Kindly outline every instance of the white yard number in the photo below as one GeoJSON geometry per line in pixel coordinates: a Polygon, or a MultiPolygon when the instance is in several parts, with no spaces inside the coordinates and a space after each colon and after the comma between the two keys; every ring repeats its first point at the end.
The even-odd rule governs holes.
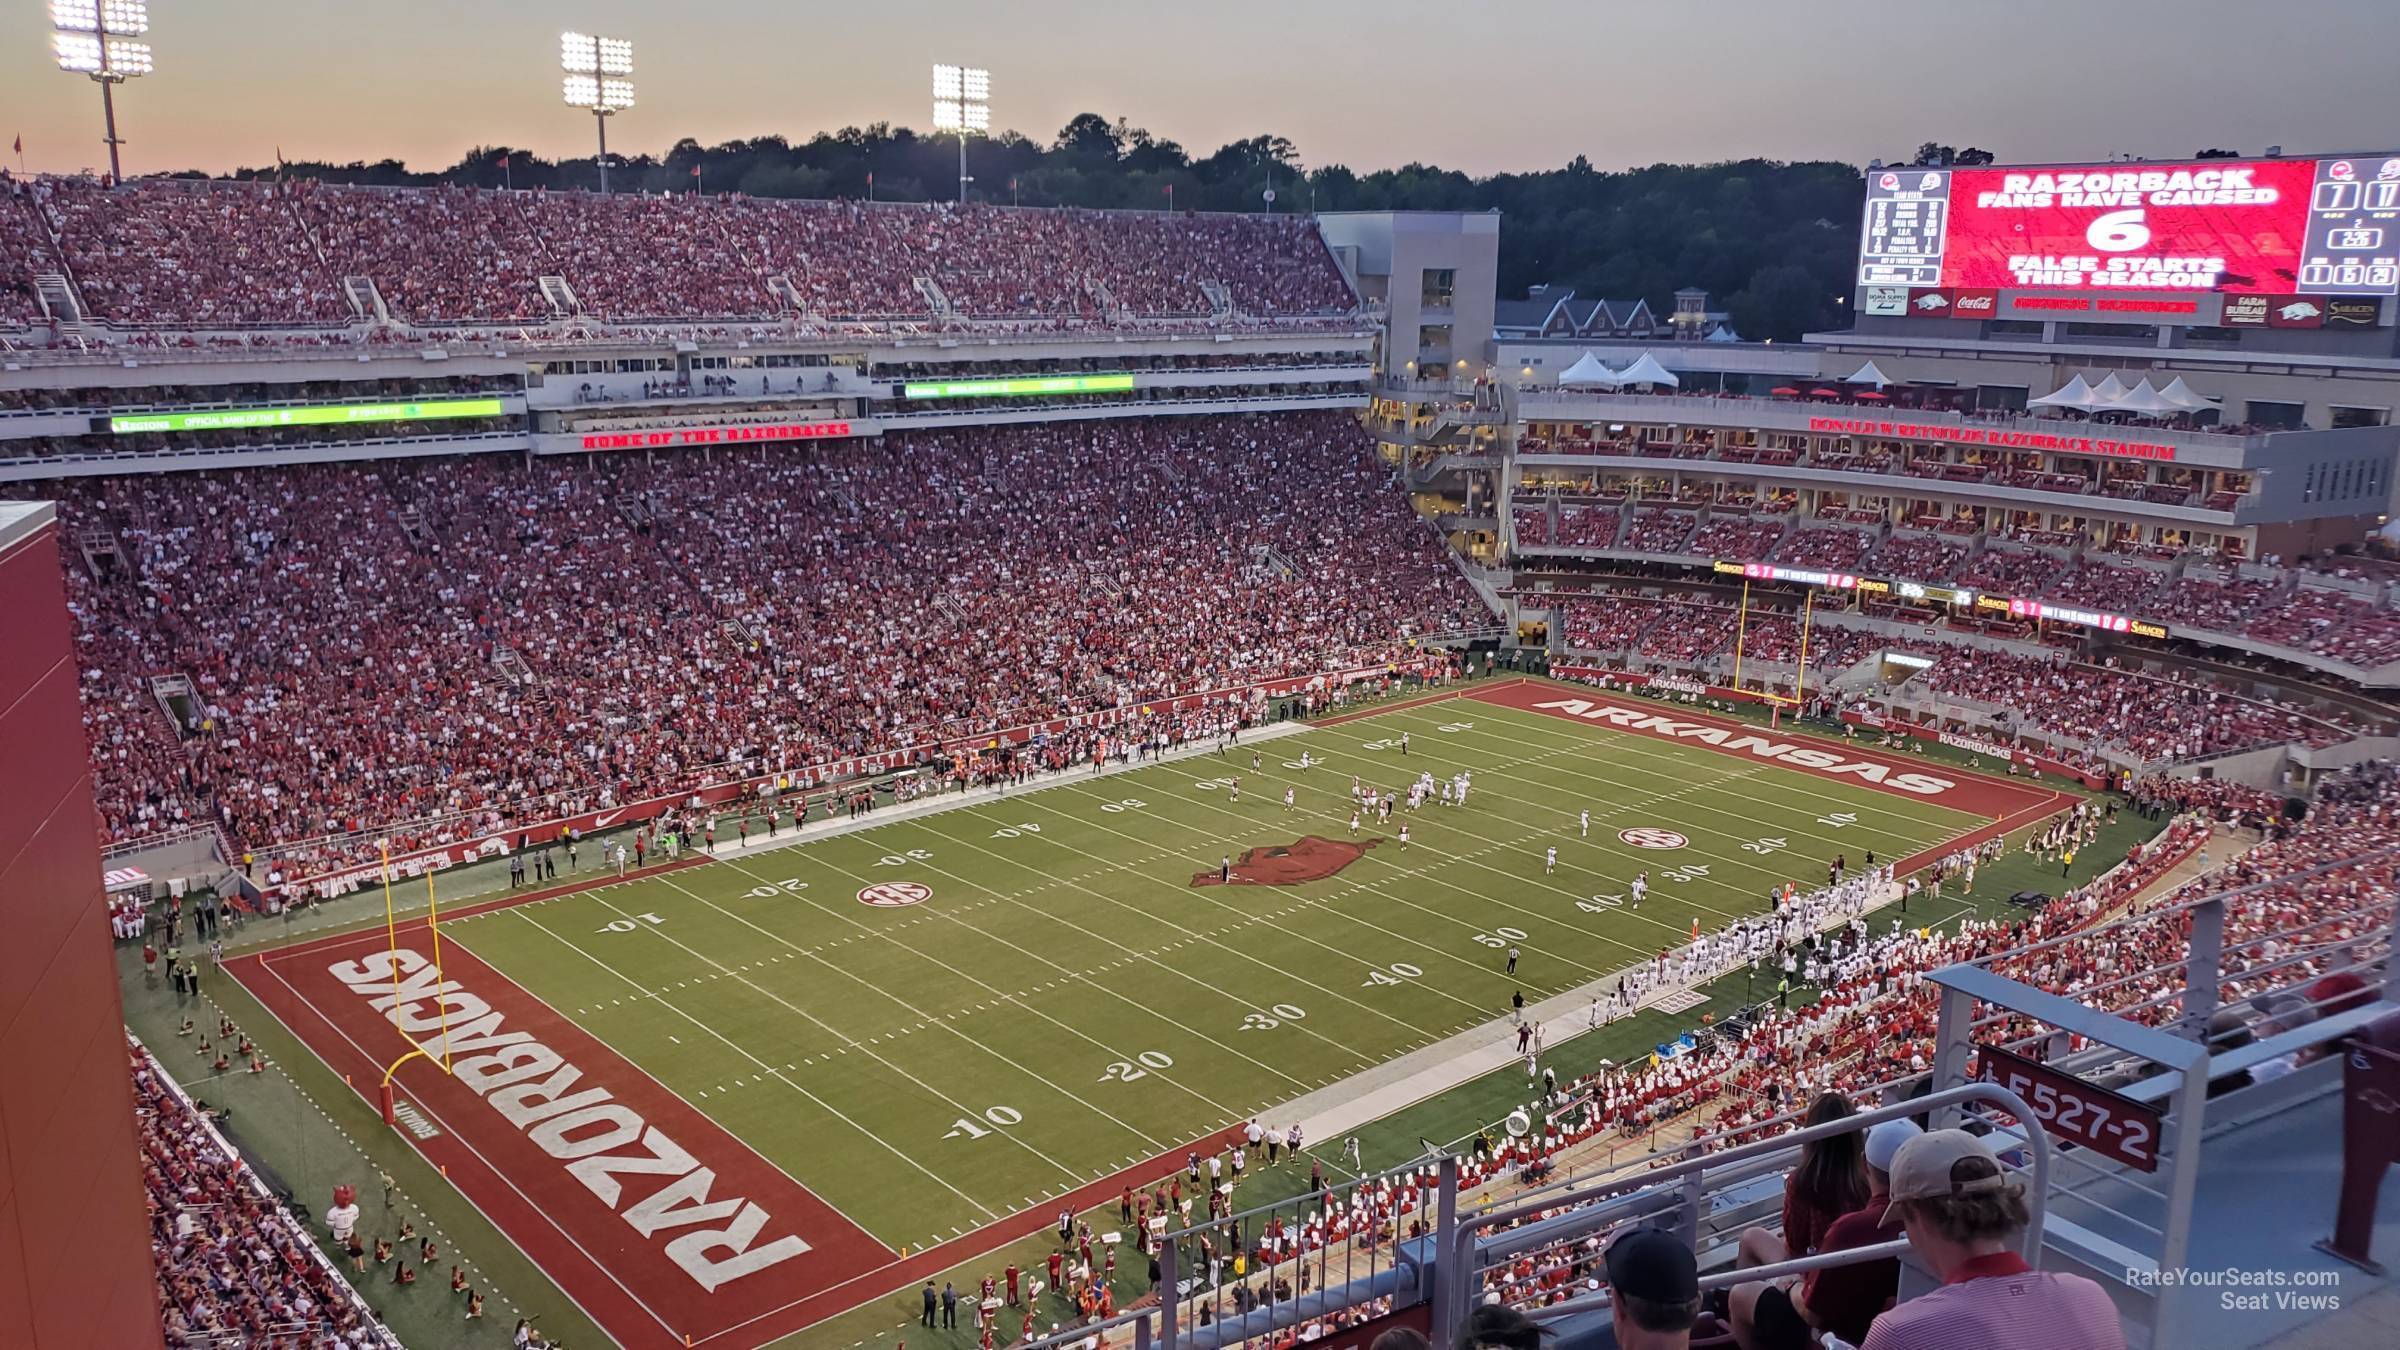
{"type": "Polygon", "coordinates": [[[1229,789],[1235,786],[1235,780],[1223,777],[1195,781],[1194,785],[1196,789],[1204,791],[1229,789]]]}
{"type": "Polygon", "coordinates": [[[2095,249],[2108,252],[2132,252],[2145,246],[2151,241],[2152,232],[2145,222],[2145,210],[2138,208],[2105,213],[2094,219],[2087,229],[2087,242],[2095,249]]]}
{"type": "Polygon", "coordinates": [[[1369,751],[1378,751],[1391,750],[1399,748],[1399,741],[1392,738],[1384,738],[1361,743],[1361,749],[1369,751]]]}
{"type": "Polygon", "coordinates": [[[1311,763],[1304,763],[1297,759],[1281,761],[1281,766],[1287,769],[1298,771],[1311,767],[1311,763]]]}
{"type": "Polygon", "coordinates": [[[1436,730],[1443,733],[1453,733],[1472,730],[1476,724],[1469,722],[1450,722],[1437,725],[1436,730]]]}
{"type": "Polygon", "coordinates": [[[1040,834],[1041,826],[1036,823],[1022,823],[1017,825],[996,829],[992,837],[1005,839],[1018,837],[1028,834],[1040,834]]]}
{"type": "Polygon", "coordinates": [[[1701,864],[1693,864],[1665,870],[1661,874],[1665,879],[1677,882],[1684,882],[1705,877],[1709,874],[1708,866],[1701,864]]]}
{"type": "MultiPolygon", "coordinates": [[[[992,1125],[1005,1128],[1019,1124],[1022,1119],[1021,1112],[1006,1106],[993,1106],[983,1111],[983,1119],[992,1125]]],[[[991,1131],[969,1118],[959,1118],[943,1138],[979,1138],[988,1135],[991,1131]]]]}
{"type": "Polygon", "coordinates": [[[1600,913],[1622,907],[1624,903],[1624,896],[1620,894],[1608,894],[1606,895],[1595,895],[1587,899],[1576,901],[1578,909],[1588,913],[1600,913]]]}
{"type": "Polygon", "coordinates": [[[1146,809],[1147,803],[1143,799],[1128,798],[1115,801],[1101,803],[1099,809],[1105,813],[1119,813],[1130,810],[1146,809]]]}
{"type": "Polygon", "coordinates": [[[1117,1081],[1130,1082],[1147,1076],[1147,1071],[1151,1069],[1162,1070],[1172,1067],[1174,1062],[1171,1057],[1162,1052],[1152,1050],[1139,1053],[1133,1061],[1118,1060],[1110,1063],[1099,1081],[1117,1081]]]}
{"type": "Polygon", "coordinates": [[[1784,837],[1763,837],[1754,841],[1746,842],[1740,846],[1745,850],[1761,856],[1786,849],[1788,842],[1784,837]]]}
{"type": "MultiPolygon", "coordinates": [[[[640,926],[633,918],[621,918],[603,925],[597,932],[623,933],[636,931],[640,926]]],[[[642,913],[635,918],[654,926],[663,924],[663,918],[653,913],[642,913]]]]}
{"type": "Polygon", "coordinates": [[[1524,941],[1528,935],[1522,930],[1511,927],[1500,927],[1492,934],[1477,933],[1473,940],[1478,944],[1493,948],[1505,947],[1509,942],[1524,941]]]}
{"type": "Polygon", "coordinates": [[[880,857],[875,865],[891,867],[904,866],[911,862],[921,862],[929,860],[931,856],[929,849],[911,849],[899,854],[887,854],[880,857]]]}
{"type": "Polygon", "coordinates": [[[788,878],[781,881],[751,888],[746,894],[751,898],[776,898],[782,896],[797,896],[808,888],[808,883],[796,878],[788,878]]]}
{"type": "Polygon", "coordinates": [[[1421,977],[1423,972],[1419,967],[1408,963],[1394,963],[1385,969],[1372,969],[1362,987],[1381,985],[1393,985],[1421,977]]]}
{"type": "Polygon", "coordinates": [[[1303,1020],[1307,1014],[1300,1006],[1280,1002],[1264,1013],[1254,1012],[1246,1015],[1240,1029],[1245,1031],[1274,1029],[1285,1022],[1303,1020]]]}
{"type": "Polygon", "coordinates": [[[1817,818],[1816,823],[1833,828],[1839,828],[1857,823],[1859,818],[1855,813],[1837,812],[1817,818]]]}

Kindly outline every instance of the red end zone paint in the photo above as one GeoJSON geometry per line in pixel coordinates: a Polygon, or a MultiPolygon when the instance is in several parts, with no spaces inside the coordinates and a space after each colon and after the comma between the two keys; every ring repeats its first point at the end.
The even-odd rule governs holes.
{"type": "MultiPolygon", "coordinates": [[[[418,1061],[399,1074],[403,1098],[432,1127],[427,1137],[405,1136],[618,1342],[629,1347],[674,1347],[736,1333],[731,1342],[747,1346],[796,1329],[794,1291],[840,1285],[891,1262],[892,1252],[728,1132],[605,1045],[457,945],[444,944],[442,995],[436,995],[430,967],[402,960],[398,1013],[429,1016],[437,996],[453,1000],[452,1042],[460,1069],[482,1060],[487,1091],[418,1061]],[[483,1012],[489,1050],[459,1051],[483,1012]]],[[[241,956],[228,963],[236,978],[370,1101],[386,1065],[410,1047],[371,998],[394,995],[385,935],[373,931],[280,953],[241,956]]],[[[421,931],[403,953],[426,949],[421,931]]]]}
{"type": "MultiPolygon", "coordinates": [[[[721,1291],[745,1295],[739,1309],[719,1306],[680,1270],[467,1087],[419,1063],[402,1071],[406,1106],[422,1110],[441,1133],[426,1139],[400,1133],[591,1317],[626,1347],[677,1347],[687,1326],[695,1346],[754,1347],[791,1334],[1050,1227],[1061,1207],[1081,1213],[1116,1199],[1124,1185],[1147,1185],[1180,1170],[1187,1151],[1223,1152],[1242,1129],[1229,1124],[1060,1197],[901,1259],[669,1090],[458,945],[444,944],[444,973],[504,1014],[503,1030],[523,1030],[586,1072],[583,1084],[606,1086],[727,1181],[718,1194],[741,1194],[766,1208],[774,1220],[758,1241],[792,1231],[813,1250],[754,1277],[781,1290],[771,1307],[749,1311],[753,1298],[730,1282],[721,1291]],[[672,1298],[662,1303],[617,1267],[629,1254],[649,1257],[648,1282],[665,1282],[672,1298]],[[729,1172],[720,1159],[746,1158],[775,1181],[750,1187],[751,1171],[729,1172]],[[653,1095],[676,1108],[653,1110],[653,1095]]],[[[369,1003],[330,971],[386,944],[386,934],[371,929],[312,939],[278,951],[230,958],[227,969],[321,1060],[349,1077],[362,1099],[374,1103],[385,1065],[408,1048],[369,1003]],[[341,1012],[350,1003],[367,1012],[341,1012]]],[[[444,914],[445,922],[586,889],[596,881],[507,895],[444,914]]],[[[639,1202],[647,1178],[636,1178],[618,1207],[639,1202]]],[[[646,869],[652,873],[706,865],[704,857],[646,869]]]]}
{"type": "Polygon", "coordinates": [[[1598,690],[1580,690],[1550,685],[1520,685],[1469,692],[1462,697],[1672,742],[1700,746],[1736,757],[1995,819],[2012,817],[2030,809],[2046,810],[2073,799],[2047,788],[2014,782],[1816,736],[1790,734],[1598,690]]]}

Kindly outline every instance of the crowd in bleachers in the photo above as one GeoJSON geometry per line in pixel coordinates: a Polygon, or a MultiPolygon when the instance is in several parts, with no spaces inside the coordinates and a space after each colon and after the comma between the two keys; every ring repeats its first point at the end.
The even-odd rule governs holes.
{"type": "Polygon", "coordinates": [[[1762,561],[1783,533],[1785,522],[1779,517],[1753,517],[1719,512],[1694,535],[1686,549],[1692,556],[1733,561],[1762,561]]]}
{"type": "Polygon", "coordinates": [[[2337,725],[2282,705],[2233,695],[2197,680],[2058,659],[1952,648],[1921,678],[1935,694],[2003,707],[2016,728],[2038,736],[2070,738],[2127,750],[2146,760],[2177,759],[2280,742],[2323,744],[2342,737],[2337,725]]]}
{"type": "Polygon", "coordinates": [[[1693,513],[1657,507],[1642,507],[1635,510],[1623,533],[1622,548],[1635,552],[1658,553],[1681,553],[1686,539],[1693,533],[1697,518],[1693,513]]]}
{"type": "Polygon", "coordinates": [[[2064,561],[2049,554],[1988,545],[1958,573],[1956,580],[1960,585],[1977,591],[2011,595],[2038,594],[2051,578],[2067,566],[2064,561]]]}
{"type": "Polygon", "coordinates": [[[1898,578],[1925,581],[1939,581],[1956,575],[1967,551],[1966,544],[1938,535],[1894,535],[1875,551],[1873,566],[1876,572],[1898,578]]]}
{"type": "Polygon", "coordinates": [[[1774,561],[1790,567],[1808,569],[1845,569],[1855,567],[1873,541],[1869,533],[1857,529],[1816,527],[1795,529],[1777,549],[1774,561]]]}
{"type": "Polygon", "coordinates": [[[2145,598],[2160,588],[2166,579],[2162,572],[2126,565],[2109,564],[2087,557],[2081,566],[2054,579],[2042,597],[2065,606],[2123,613],[2148,614],[2145,598]]]}
{"type": "Polygon", "coordinates": [[[2283,588],[2285,583],[2274,579],[2213,578],[2187,574],[2174,585],[2164,588],[2145,606],[2144,615],[2171,624],[2200,628],[2219,633],[2240,633],[2248,621],[2283,588]]]}
{"type": "MultiPolygon", "coordinates": [[[[685,785],[710,766],[793,767],[1053,716],[1383,658],[1405,635],[1461,627],[1487,613],[1379,465],[1355,421],[1338,413],[935,430],[862,443],[555,464],[481,458],[44,483],[71,528],[109,532],[124,562],[100,580],[70,566],[104,825],[112,837],[213,818],[245,848],[451,815],[450,838],[542,817],[535,801],[593,809],[685,785]],[[198,701],[179,746],[147,684],[154,674],[189,675],[198,701]]],[[[398,848],[437,841],[421,829],[396,836],[398,848]]]]}
{"type": "Polygon", "coordinates": [[[165,1070],[138,1045],[128,1045],[163,1332],[168,1346],[274,1345],[323,1350],[398,1350],[398,1341],[379,1324],[317,1248],[311,1235],[264,1187],[199,1114],[206,1109],[164,1081],[165,1070]]]}
{"type": "Polygon", "coordinates": [[[347,324],[354,317],[344,278],[369,277],[394,315],[415,324],[547,320],[554,311],[540,278],[562,276],[584,313],[633,322],[776,318],[789,308],[775,288],[786,282],[806,315],[839,319],[934,318],[936,307],[920,278],[960,317],[1014,321],[1210,315],[1216,285],[1239,314],[1265,317],[1348,313],[1356,301],[1312,223],[1302,217],[752,199],[495,191],[452,187],[394,190],[326,185],[139,181],[112,188],[91,180],[38,178],[0,188],[0,321],[34,318],[29,277],[50,271],[69,274],[90,317],[133,327],[347,324]]]}
{"type": "MultiPolygon", "coordinates": [[[[1659,1156],[1662,1161],[1752,1142],[1824,1119],[1820,1093],[1838,1093],[1866,1107],[1922,1078],[1935,1052],[1938,993],[1924,976],[1943,966],[1970,961],[2153,1026],[2178,1019],[2190,918],[2175,905],[2238,886],[2317,873],[2249,894],[2226,911],[2224,977],[2209,1035],[2220,1049],[2305,1023],[2362,997],[2375,972],[2353,973],[2357,962],[2390,958],[2370,939],[2389,922],[2388,896],[2400,872],[2400,837],[2400,772],[2374,761],[2328,779],[2305,822],[2284,822],[2263,793],[2226,785],[2201,802],[2156,798],[2157,809],[2190,811],[2117,868],[2021,921],[1967,921],[1952,933],[1922,933],[1895,921],[1883,935],[1861,917],[1810,954],[1818,998],[1796,1009],[1764,1004],[1742,1025],[1705,1037],[1680,1057],[1605,1068],[1531,1105],[1545,1126],[1477,1148],[1477,1180],[1515,1167],[1540,1177],[1558,1151],[1608,1133],[1634,1137],[1673,1122],[1689,1122],[1698,1137],[1659,1156]],[[2265,844],[2159,897],[2134,898],[2197,853],[2236,816],[2267,833],[2265,844]]],[[[1482,1300],[1524,1309],[1558,1302],[1583,1291],[1573,1271],[1608,1244],[1608,1235],[1578,1236],[1576,1247],[1554,1247],[1480,1273],[1482,1300]]],[[[1823,1251],[1826,1214],[1786,1197],[1779,1247],[1792,1258],[1823,1251]]],[[[2041,1029],[2014,1017],[1980,1030],[1978,1039],[2009,1043],[2041,1029]]],[[[2079,838],[2089,815],[2030,847],[2054,852],[2079,838]]],[[[2264,1067],[2211,1084],[2212,1093],[2250,1082],[2264,1067]]],[[[1996,842],[1977,850],[1986,860],[2005,845],[1996,842]]]]}

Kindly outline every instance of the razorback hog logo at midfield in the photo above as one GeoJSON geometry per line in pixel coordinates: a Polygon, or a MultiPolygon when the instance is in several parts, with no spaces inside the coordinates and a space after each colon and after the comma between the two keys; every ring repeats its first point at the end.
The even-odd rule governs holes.
{"type": "MultiPolygon", "coordinates": [[[[1257,847],[1245,851],[1232,863],[1230,884],[1283,886],[1323,880],[1336,875],[1384,840],[1372,837],[1363,841],[1337,841],[1315,836],[1305,836],[1291,844],[1257,847]]],[[[1192,886],[1223,885],[1219,869],[1213,869],[1193,875],[1192,886]]]]}

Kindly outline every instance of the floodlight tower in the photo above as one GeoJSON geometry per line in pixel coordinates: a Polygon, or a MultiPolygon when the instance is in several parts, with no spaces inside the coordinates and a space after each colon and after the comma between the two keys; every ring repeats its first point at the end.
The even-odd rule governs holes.
{"type": "Polygon", "coordinates": [[[607,119],[615,113],[632,108],[635,103],[631,41],[570,32],[561,33],[560,49],[564,103],[593,112],[598,130],[598,153],[599,191],[608,192],[607,119]]]}
{"type": "Polygon", "coordinates": [[[134,39],[148,32],[147,0],[51,0],[50,10],[54,31],[53,44],[60,69],[86,75],[100,85],[112,182],[123,182],[119,149],[123,142],[117,133],[113,105],[113,88],[126,80],[151,73],[155,69],[150,45],[134,39]]]}
{"type": "Polygon", "coordinates": [[[990,77],[986,69],[937,64],[932,67],[934,93],[933,126],[936,131],[951,131],[957,133],[959,145],[959,200],[964,203],[968,185],[975,181],[967,174],[966,149],[969,134],[988,134],[990,77]]]}

